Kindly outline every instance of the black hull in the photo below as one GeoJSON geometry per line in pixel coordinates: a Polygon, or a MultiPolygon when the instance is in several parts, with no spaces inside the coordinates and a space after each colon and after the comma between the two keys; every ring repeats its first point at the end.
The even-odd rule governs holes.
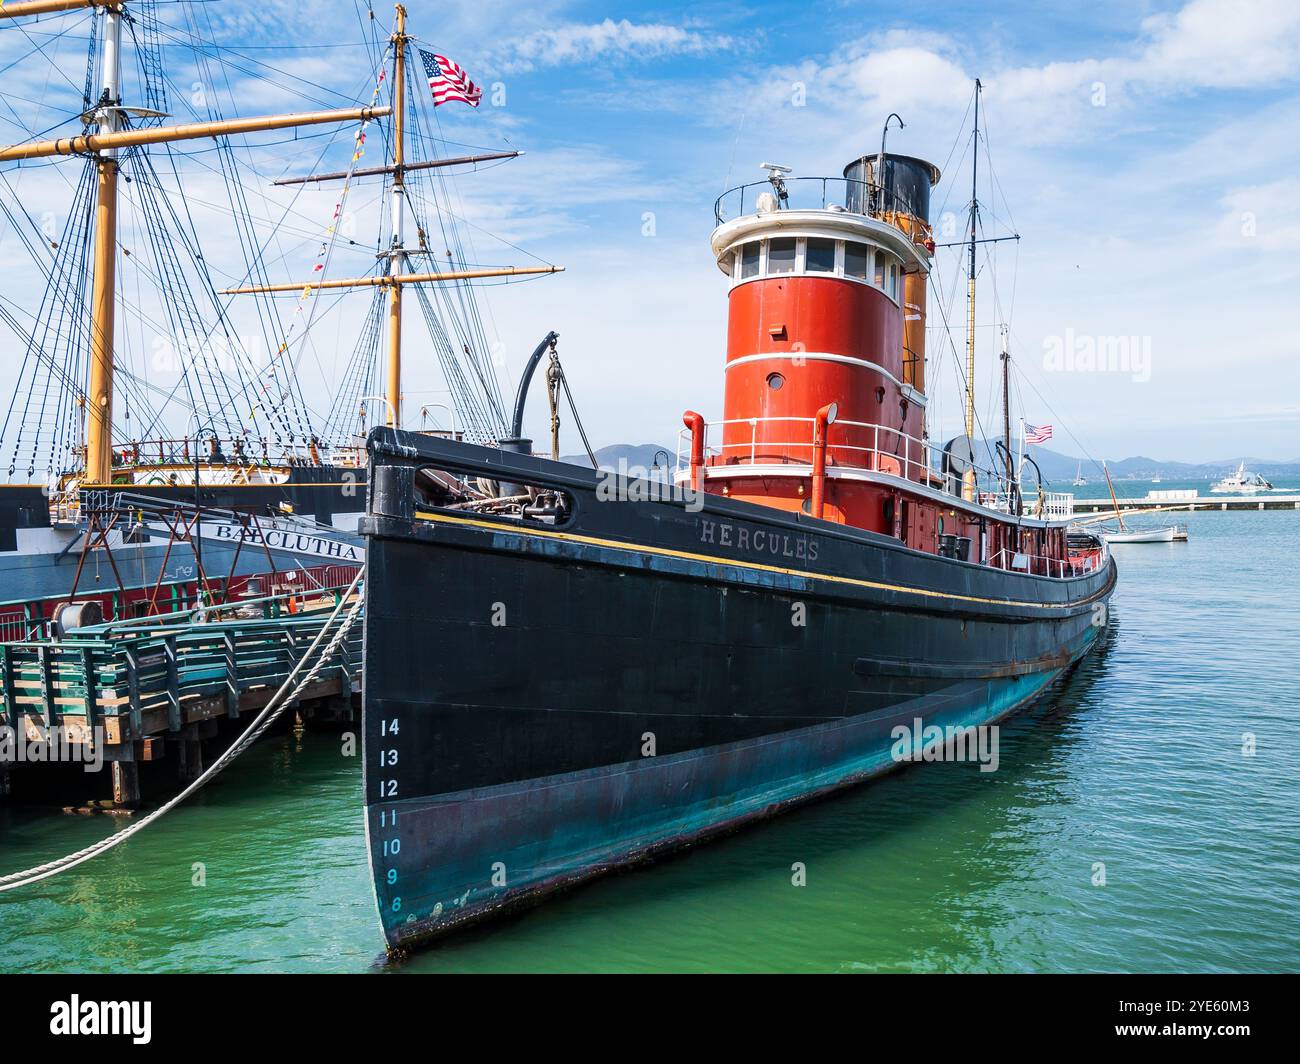
{"type": "Polygon", "coordinates": [[[688,843],[898,766],[891,737],[898,725],[971,727],[997,720],[1032,699],[1094,644],[1103,627],[1115,567],[1065,581],[1004,572],[909,550],[884,537],[712,496],[697,513],[678,502],[600,502],[593,472],[445,442],[379,432],[372,439],[374,488],[367,520],[365,754],[367,825],[381,917],[390,946],[408,944],[615,866],[688,843]],[[498,479],[562,487],[574,499],[572,518],[557,528],[443,511],[417,512],[410,472],[421,464],[481,472],[498,479]]]}

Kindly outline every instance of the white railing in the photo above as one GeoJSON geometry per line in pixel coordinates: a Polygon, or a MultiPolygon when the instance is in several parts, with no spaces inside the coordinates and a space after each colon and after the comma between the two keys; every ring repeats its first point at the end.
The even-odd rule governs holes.
{"type": "Polygon", "coordinates": [[[1011,571],[1060,578],[1087,574],[1095,571],[1101,567],[1108,555],[1104,543],[1096,556],[1079,559],[1063,559],[1004,548],[990,554],[987,564],[993,567],[1011,571]]]}
{"type": "MultiPolygon", "coordinates": [[[[961,498],[962,478],[945,475],[930,466],[930,442],[881,424],[838,420],[829,425],[827,449],[828,467],[851,468],[888,473],[916,483],[923,483],[956,498],[961,498]],[[870,435],[870,445],[833,442],[835,438],[851,434],[859,436],[870,435]]],[[[763,465],[762,456],[773,451],[773,464],[788,464],[788,460],[806,449],[808,466],[813,462],[815,418],[789,416],[722,420],[704,423],[704,457],[720,458],[723,466],[763,465]],[[721,429],[724,437],[728,426],[748,427],[748,441],[712,443],[710,439],[711,429],[721,429]],[[759,426],[790,425],[790,431],[784,434],[795,439],[759,439],[759,426]]],[[[1073,494],[1047,493],[1044,511],[1050,520],[1073,517],[1073,494]]],[[[677,473],[689,472],[692,440],[689,428],[678,432],[677,473]]],[[[1010,513],[1005,493],[980,493],[980,505],[1010,513]],[[1002,500],[1000,508],[983,499],[1002,500]]],[[[1006,474],[975,466],[977,477],[1000,482],[1006,474]]]]}
{"type": "MultiPolygon", "coordinates": [[[[1072,520],[1074,516],[1074,497],[1073,493],[1045,492],[1040,495],[1035,494],[1021,500],[1023,513],[1027,516],[1051,521],[1060,520],[1072,520]]],[[[980,492],[978,500],[982,506],[1010,515],[1012,508],[1012,498],[1005,492],[980,492]]]]}

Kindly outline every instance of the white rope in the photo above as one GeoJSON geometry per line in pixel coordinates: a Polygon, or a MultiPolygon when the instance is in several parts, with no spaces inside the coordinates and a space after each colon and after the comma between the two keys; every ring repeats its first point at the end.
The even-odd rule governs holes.
{"type": "Polygon", "coordinates": [[[178,794],[156,810],[123,830],[84,849],[38,866],[0,877],[0,893],[28,885],[64,872],[115,847],[163,816],[205,785],[257,740],[315,677],[332,656],[358,616],[364,599],[358,596],[342,623],[314,665],[295,686],[295,679],[312,656],[341,612],[348,598],[357,589],[365,570],[362,566],[314,639],[285,680],[238,741],[229,748],[206,770],[178,794]]]}

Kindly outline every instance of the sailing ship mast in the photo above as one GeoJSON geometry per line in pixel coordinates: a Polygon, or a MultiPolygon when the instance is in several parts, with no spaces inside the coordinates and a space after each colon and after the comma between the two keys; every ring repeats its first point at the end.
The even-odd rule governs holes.
{"type": "MultiPolygon", "coordinates": [[[[84,448],[84,469],[74,485],[93,487],[111,484],[115,470],[113,440],[115,390],[130,386],[115,366],[114,351],[120,328],[114,319],[122,281],[117,277],[120,167],[126,162],[125,148],[337,122],[368,121],[393,114],[394,145],[390,164],[358,170],[355,165],[346,171],[278,181],[283,184],[353,178],[360,173],[392,174],[390,209],[391,240],[380,258],[387,260],[380,275],[337,280],[317,275],[307,283],[275,284],[263,277],[260,283],[225,289],[220,294],[300,292],[306,299],[322,289],[387,287],[387,348],[384,390],[390,426],[400,426],[402,401],[402,315],[404,290],[407,286],[560,272],[559,266],[469,267],[413,270],[405,240],[406,214],[417,204],[408,204],[407,172],[518,156],[519,152],[500,152],[441,159],[413,158],[407,141],[408,109],[413,103],[407,84],[410,35],[406,33],[406,8],[396,4],[396,23],[390,39],[394,52],[392,105],[132,128],[130,115],[165,118],[161,113],[122,106],[122,26],[130,0],[28,0],[0,6],[0,19],[86,9],[101,9],[100,45],[86,117],[88,129],[83,135],[0,147],[0,162],[74,155],[88,156],[93,161],[90,248],[86,390],[74,400],[83,408],[80,435],[84,448]]],[[[424,291],[416,288],[426,319],[433,312],[424,291]]],[[[444,344],[439,357],[451,357],[451,346],[444,344]]]]}
{"type": "Polygon", "coordinates": [[[360,108],[204,122],[139,129],[124,128],[121,94],[121,26],[126,0],[33,0],[0,8],[0,19],[102,6],[104,10],[103,41],[99,79],[100,97],[92,116],[98,131],[77,137],[28,143],[0,148],[0,162],[84,154],[94,156],[98,175],[95,217],[90,333],[90,370],[85,401],[90,408],[85,419],[85,465],[82,487],[111,485],[115,325],[119,149],[139,146],[335,122],[364,121],[389,114],[390,108],[360,108]]]}
{"type": "Polygon", "coordinates": [[[391,235],[391,246],[388,254],[389,288],[389,328],[386,385],[389,426],[400,429],[401,391],[402,284],[396,277],[399,265],[405,265],[404,242],[405,192],[404,188],[405,86],[405,64],[407,37],[405,30],[406,9],[399,3],[396,7],[396,26],[392,38],[395,54],[395,73],[393,89],[394,129],[391,235]]]}
{"type": "Polygon", "coordinates": [[[390,39],[394,49],[394,77],[391,112],[394,117],[393,160],[390,165],[282,180],[280,184],[345,180],[363,174],[392,174],[391,203],[391,236],[386,273],[381,276],[304,282],[252,285],[222,289],[224,295],[309,291],[383,286],[389,288],[387,348],[384,396],[388,410],[387,425],[400,429],[402,401],[402,333],[403,287],[420,283],[557,273],[564,269],[554,265],[535,267],[500,267],[412,273],[404,237],[406,206],[405,172],[409,169],[424,169],[492,159],[517,157],[518,152],[491,153],[452,159],[431,160],[408,164],[406,160],[405,130],[406,110],[406,49],[411,38],[406,32],[406,8],[397,3],[395,29],[390,39]]]}
{"type": "MultiPolygon", "coordinates": [[[[972,451],[975,431],[975,336],[976,254],[978,211],[977,185],[979,125],[979,104],[982,85],[978,77],[975,82],[974,121],[972,148],[972,186],[969,217],[968,309],[967,353],[964,426],[967,439],[971,441],[972,451]]],[[[974,501],[976,486],[976,473],[973,464],[963,473],[963,500],[974,501]]]]}

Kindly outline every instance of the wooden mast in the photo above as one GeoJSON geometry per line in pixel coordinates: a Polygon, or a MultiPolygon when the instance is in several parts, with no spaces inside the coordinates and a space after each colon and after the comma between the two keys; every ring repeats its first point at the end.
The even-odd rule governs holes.
{"type": "Polygon", "coordinates": [[[386,390],[389,426],[400,429],[401,411],[401,369],[402,285],[399,279],[399,267],[405,264],[404,239],[405,192],[404,187],[405,61],[407,37],[405,31],[406,10],[400,2],[396,7],[396,25],[393,37],[395,56],[395,73],[393,91],[394,137],[392,201],[392,242],[389,254],[389,271],[388,357],[386,371],[386,390]]]}
{"type": "MultiPolygon", "coordinates": [[[[404,163],[401,168],[403,173],[415,170],[434,169],[481,162],[517,158],[525,153],[517,150],[502,152],[495,152],[404,163]]],[[[398,169],[392,164],[309,175],[306,176],[276,179],[272,184],[278,186],[291,185],[393,173],[398,169]]]]}
{"type": "Polygon", "coordinates": [[[389,107],[362,107],[344,109],[200,122],[181,125],[126,130],[104,134],[97,133],[50,141],[31,142],[0,148],[0,162],[100,152],[116,148],[199,139],[335,122],[364,121],[386,116],[392,112],[389,107]]]}
{"type": "Polygon", "coordinates": [[[5,4],[0,0],[0,19],[56,13],[76,10],[92,7],[103,7],[120,10],[122,0],[27,0],[17,3],[5,4]]]}
{"type": "Polygon", "coordinates": [[[235,287],[220,290],[222,295],[299,292],[307,290],[397,286],[431,282],[558,273],[565,271],[563,266],[548,265],[537,267],[494,267],[449,271],[400,274],[301,282],[278,283],[235,287]]]}
{"type": "Polygon", "coordinates": [[[1102,466],[1106,479],[1116,518],[1121,532],[1126,531],[1109,472],[1106,464],[1103,460],[1102,466]]]}
{"type": "MultiPolygon", "coordinates": [[[[119,167],[116,147],[100,152],[97,162],[98,178],[94,233],[94,257],[91,306],[89,370],[87,394],[85,477],[89,483],[110,484],[112,466],[113,352],[115,332],[115,277],[117,246],[117,204],[119,167]]],[[[121,8],[108,8],[105,12],[101,75],[102,94],[96,116],[99,128],[115,134],[120,121],[120,70],[121,8]]]]}
{"type": "MultiPolygon", "coordinates": [[[[972,453],[974,449],[975,415],[975,315],[976,251],[978,212],[977,189],[977,170],[979,127],[979,99],[982,86],[978,77],[975,82],[974,123],[972,154],[972,192],[970,208],[968,299],[968,323],[965,410],[965,434],[971,442],[972,453]]],[[[976,475],[973,465],[963,475],[963,500],[973,501],[975,496],[976,475]]]]}

